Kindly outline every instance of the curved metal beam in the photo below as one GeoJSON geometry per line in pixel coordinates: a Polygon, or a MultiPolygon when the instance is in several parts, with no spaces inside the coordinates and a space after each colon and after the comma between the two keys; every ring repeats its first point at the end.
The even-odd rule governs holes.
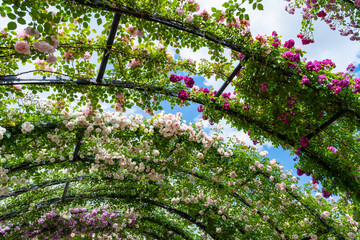
{"type": "MultiPolygon", "coordinates": [[[[177,215],[191,222],[200,228],[214,239],[215,239],[215,236],[207,231],[207,227],[203,224],[196,221],[197,220],[186,213],[182,211],[160,202],[153,200],[141,197],[137,195],[119,194],[79,194],[81,195],[67,196],[63,201],[61,197],[55,198],[40,202],[37,205],[38,208],[45,207],[58,203],[63,202],[71,202],[75,200],[82,199],[97,199],[101,198],[120,199],[131,199],[132,202],[140,202],[145,203],[159,207],[177,215]]],[[[5,215],[0,216],[0,222],[17,216],[23,212],[21,210],[17,210],[5,215]]]]}

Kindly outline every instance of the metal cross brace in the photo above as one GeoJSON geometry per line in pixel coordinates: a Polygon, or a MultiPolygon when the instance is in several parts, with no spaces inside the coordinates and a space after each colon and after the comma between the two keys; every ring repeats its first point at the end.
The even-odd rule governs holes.
{"type": "Polygon", "coordinates": [[[215,96],[215,97],[219,97],[226,88],[231,82],[234,78],[239,72],[242,69],[245,58],[245,56],[236,67],[234,70],[227,79],[218,91],[215,96]]]}
{"type": "Polygon", "coordinates": [[[121,14],[119,13],[115,13],[110,31],[107,41],[106,48],[104,51],[102,60],[100,66],[96,81],[97,83],[101,83],[103,78],[104,74],[108,61],[110,53],[116,34],[117,29],[119,24],[121,14]]]}
{"type": "MultiPolygon", "coordinates": [[[[80,149],[82,138],[83,140],[83,136],[84,135],[80,134],[78,136],[78,141],[77,141],[73,155],[73,159],[76,160],[80,149]]],[[[65,185],[63,193],[61,199],[61,201],[64,201],[69,187],[70,182],[67,182],[65,185]]]]}

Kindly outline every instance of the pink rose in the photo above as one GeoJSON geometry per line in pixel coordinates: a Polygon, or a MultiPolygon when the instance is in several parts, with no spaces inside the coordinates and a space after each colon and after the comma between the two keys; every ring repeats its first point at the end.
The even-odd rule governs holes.
{"type": "Polygon", "coordinates": [[[72,53],[69,49],[68,52],[65,52],[64,57],[66,61],[72,60],[70,59],[73,58],[73,51],[72,53]]]}
{"type": "Polygon", "coordinates": [[[27,34],[26,33],[23,29],[22,31],[17,31],[17,37],[22,38],[26,38],[30,36],[27,34]]]}
{"type": "Polygon", "coordinates": [[[24,54],[30,54],[30,47],[26,41],[20,41],[16,42],[16,43],[14,47],[16,52],[24,54]]]}
{"type": "Polygon", "coordinates": [[[55,70],[51,67],[47,66],[45,67],[45,71],[49,72],[53,72],[55,70]]]}
{"type": "Polygon", "coordinates": [[[56,57],[54,55],[50,55],[46,57],[46,61],[49,63],[52,63],[57,61],[56,57]]]}
{"type": "Polygon", "coordinates": [[[1,29],[0,32],[2,36],[2,37],[6,37],[6,31],[3,29],[1,29]]]}
{"type": "Polygon", "coordinates": [[[185,10],[183,8],[179,7],[177,7],[176,11],[179,15],[183,15],[185,12],[185,10]]]}
{"type": "Polygon", "coordinates": [[[135,32],[134,32],[136,36],[141,37],[142,37],[144,36],[144,32],[140,30],[135,30],[135,32]]]}
{"type": "Polygon", "coordinates": [[[55,50],[56,49],[47,42],[45,41],[38,41],[40,42],[35,42],[33,45],[34,48],[39,51],[45,53],[53,53],[55,50]]]}
{"type": "Polygon", "coordinates": [[[59,44],[59,40],[55,39],[57,38],[53,36],[51,36],[51,39],[53,43],[52,46],[56,49],[57,48],[59,44]]]}
{"type": "Polygon", "coordinates": [[[89,52],[85,52],[84,57],[85,60],[87,60],[91,58],[91,56],[89,52]]]}
{"type": "Polygon", "coordinates": [[[40,36],[40,32],[36,29],[31,27],[26,27],[28,28],[24,28],[26,29],[24,30],[26,34],[31,36],[35,36],[36,38],[40,36]]]}
{"type": "Polygon", "coordinates": [[[230,173],[230,177],[234,178],[236,175],[237,174],[233,171],[231,172],[230,173]]]}
{"type": "Polygon", "coordinates": [[[327,211],[325,211],[321,213],[321,217],[324,218],[326,218],[330,216],[330,213],[327,211]]]}
{"type": "Polygon", "coordinates": [[[271,165],[275,165],[276,164],[276,160],[274,159],[270,161],[270,163],[271,165]]]}
{"type": "Polygon", "coordinates": [[[136,61],[135,59],[131,59],[131,62],[127,65],[132,68],[133,67],[135,67],[142,64],[142,62],[140,61],[136,61]]]}
{"type": "Polygon", "coordinates": [[[185,19],[186,19],[187,22],[192,22],[194,18],[193,15],[189,14],[190,15],[187,15],[185,19]]]}

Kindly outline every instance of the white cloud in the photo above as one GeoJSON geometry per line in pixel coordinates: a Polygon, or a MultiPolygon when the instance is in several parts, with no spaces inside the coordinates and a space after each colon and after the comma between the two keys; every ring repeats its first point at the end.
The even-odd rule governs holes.
{"type": "MultiPolygon", "coordinates": [[[[254,145],[252,139],[250,139],[249,135],[244,131],[243,130],[239,131],[237,129],[226,123],[226,120],[220,120],[219,124],[214,124],[212,127],[209,123],[209,121],[203,121],[203,127],[202,127],[207,134],[212,135],[215,131],[211,130],[213,127],[217,129],[218,125],[222,126],[221,135],[222,136],[226,139],[235,137],[239,139],[239,140],[243,140],[247,145],[254,147],[259,150],[263,150],[265,146],[269,148],[273,147],[272,143],[270,142],[265,142],[264,144],[260,145],[261,144],[254,145]]],[[[195,122],[200,121],[198,120],[202,119],[202,114],[198,114],[194,119],[195,122]]]]}
{"type": "MultiPolygon", "coordinates": [[[[272,31],[277,31],[279,35],[283,36],[283,41],[290,39],[294,39],[297,45],[307,52],[306,57],[310,60],[322,60],[328,58],[333,60],[337,66],[336,71],[344,71],[349,63],[360,64],[359,56],[360,52],[359,43],[350,41],[347,37],[340,36],[339,31],[333,31],[323,22],[317,21],[314,25],[315,31],[314,35],[315,43],[309,45],[303,46],[300,40],[295,37],[300,32],[302,17],[299,8],[294,15],[288,14],[285,10],[286,1],[263,0],[262,3],[264,6],[264,11],[253,10],[247,4],[247,13],[250,15],[251,29],[253,36],[260,34],[264,34],[271,35],[272,31]]],[[[223,0],[214,1],[202,0],[198,0],[198,1],[202,10],[204,8],[210,11],[211,7],[215,7],[219,9],[224,9],[220,6],[227,1],[223,0]]],[[[205,57],[206,55],[201,51],[195,55],[202,54],[196,57],[205,57]]]]}

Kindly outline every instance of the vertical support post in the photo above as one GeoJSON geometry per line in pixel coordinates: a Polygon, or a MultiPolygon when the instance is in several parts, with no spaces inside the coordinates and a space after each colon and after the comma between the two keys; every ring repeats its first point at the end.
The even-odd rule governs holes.
{"type": "Polygon", "coordinates": [[[104,74],[108,61],[110,53],[116,34],[117,29],[119,24],[121,14],[117,13],[115,13],[114,17],[110,31],[107,41],[106,48],[104,51],[102,60],[100,66],[96,81],[98,83],[102,83],[102,81],[104,74]]]}

